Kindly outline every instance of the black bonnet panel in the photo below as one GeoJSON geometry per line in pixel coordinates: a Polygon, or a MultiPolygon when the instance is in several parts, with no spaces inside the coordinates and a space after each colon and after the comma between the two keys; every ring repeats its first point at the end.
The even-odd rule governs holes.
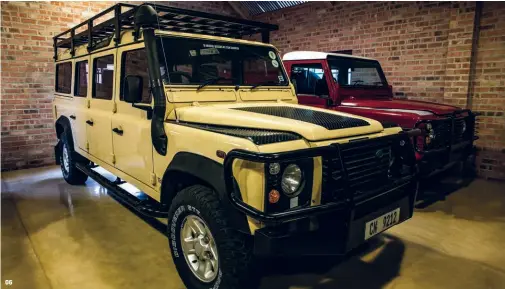
{"type": "Polygon", "coordinates": [[[296,120],[318,125],[324,127],[329,130],[343,129],[348,128],[366,126],[370,125],[367,121],[360,119],[332,114],[313,110],[286,106],[278,106],[276,107],[253,107],[235,108],[233,109],[244,111],[268,115],[296,120]]]}

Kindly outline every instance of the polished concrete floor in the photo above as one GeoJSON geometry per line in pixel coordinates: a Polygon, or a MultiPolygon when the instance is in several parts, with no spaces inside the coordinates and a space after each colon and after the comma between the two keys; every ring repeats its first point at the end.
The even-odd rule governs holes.
{"type": "MultiPolygon", "coordinates": [[[[1,266],[2,288],[44,289],[49,288],[75,289],[184,288],[172,263],[166,237],[156,229],[156,222],[141,219],[109,197],[104,189],[90,179],[85,186],[70,186],[65,183],[57,167],[10,172],[2,174],[1,231],[1,266]],[[12,280],[12,285],[3,287],[5,280],[12,280]]],[[[468,186],[454,192],[438,202],[421,204],[412,219],[392,229],[346,258],[306,258],[290,260],[277,260],[264,268],[265,274],[260,284],[263,289],[388,288],[505,288],[505,184],[476,180],[468,186]]]]}

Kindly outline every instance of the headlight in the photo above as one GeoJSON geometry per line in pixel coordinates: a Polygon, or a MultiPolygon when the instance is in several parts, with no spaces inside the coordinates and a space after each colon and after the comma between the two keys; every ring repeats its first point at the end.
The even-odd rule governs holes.
{"type": "Polygon", "coordinates": [[[431,139],[435,139],[436,136],[434,128],[433,130],[432,128],[429,132],[429,136],[431,139]]]}
{"type": "Polygon", "coordinates": [[[281,186],[284,193],[289,197],[294,197],[301,191],[300,189],[302,185],[303,181],[303,175],[301,170],[299,166],[295,164],[289,164],[285,169],[282,175],[281,186]]]}
{"type": "Polygon", "coordinates": [[[463,121],[462,124],[462,133],[465,133],[466,129],[466,121],[463,121]]]}
{"type": "Polygon", "coordinates": [[[435,131],[432,126],[431,123],[428,123],[426,126],[427,134],[425,138],[425,140],[426,144],[430,144],[433,139],[435,139],[436,136],[435,131]]]}

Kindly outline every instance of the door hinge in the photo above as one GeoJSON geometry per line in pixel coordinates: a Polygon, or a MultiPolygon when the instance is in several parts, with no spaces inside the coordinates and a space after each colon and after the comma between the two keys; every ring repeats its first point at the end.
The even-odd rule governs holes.
{"type": "Polygon", "coordinates": [[[112,163],[115,164],[116,162],[115,154],[111,154],[112,158],[112,163]]]}
{"type": "Polygon", "coordinates": [[[117,112],[117,104],[115,103],[113,103],[113,107],[112,112],[115,113],[117,112]]]}
{"type": "Polygon", "coordinates": [[[157,182],[156,174],[152,173],[150,175],[150,181],[153,186],[154,186],[158,183],[157,182]]]}
{"type": "Polygon", "coordinates": [[[90,100],[88,99],[86,100],[87,104],[87,108],[90,108],[90,100]]]}
{"type": "Polygon", "coordinates": [[[89,150],[89,142],[86,142],[86,150],[90,151],[89,150]]]}

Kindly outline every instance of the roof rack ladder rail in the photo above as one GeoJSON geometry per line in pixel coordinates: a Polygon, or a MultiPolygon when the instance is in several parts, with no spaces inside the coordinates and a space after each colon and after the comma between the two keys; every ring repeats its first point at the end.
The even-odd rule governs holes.
{"type": "Polygon", "coordinates": [[[93,18],[90,18],[88,21],[88,42],[87,49],[89,53],[92,50],[93,36],[92,30],[93,26],[93,18]]]}
{"type": "Polygon", "coordinates": [[[75,35],[75,28],[74,28],[72,29],[71,30],[71,49],[70,53],[73,58],[75,55],[75,45],[74,41],[75,35]]]}
{"type": "Polygon", "coordinates": [[[58,38],[56,35],[53,39],[53,46],[54,54],[53,58],[56,62],[57,58],[57,48],[58,50],[57,44],[58,38]]]}
{"type": "Polygon", "coordinates": [[[121,8],[122,8],[121,4],[118,4],[114,6],[114,17],[115,35],[114,40],[116,48],[119,45],[121,37],[121,8]]]}
{"type": "Polygon", "coordinates": [[[262,30],[261,32],[262,42],[265,43],[269,43],[270,41],[270,31],[268,30],[262,30]]]}

